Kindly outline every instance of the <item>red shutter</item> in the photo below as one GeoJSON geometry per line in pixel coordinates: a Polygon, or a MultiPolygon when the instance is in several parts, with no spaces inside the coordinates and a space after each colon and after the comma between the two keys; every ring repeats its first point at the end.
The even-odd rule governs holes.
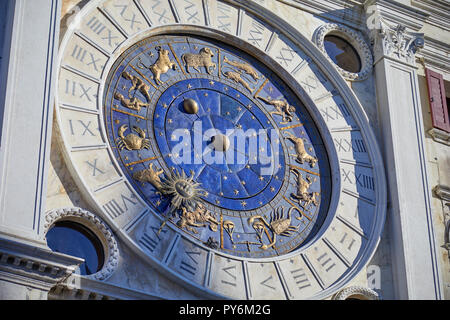
{"type": "Polygon", "coordinates": [[[443,76],[440,74],[430,70],[426,69],[426,75],[428,86],[428,91],[430,99],[431,112],[432,120],[433,127],[449,132],[450,132],[449,114],[448,109],[446,98],[443,76]]]}

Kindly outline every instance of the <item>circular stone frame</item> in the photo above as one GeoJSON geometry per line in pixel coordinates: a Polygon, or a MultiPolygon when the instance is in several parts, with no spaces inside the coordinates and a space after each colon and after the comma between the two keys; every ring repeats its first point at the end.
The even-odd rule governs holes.
{"type": "Polygon", "coordinates": [[[380,300],[378,293],[373,290],[372,289],[360,286],[352,286],[344,289],[339,292],[334,296],[332,300],[346,300],[350,298],[354,297],[359,300],[380,300]]]}
{"type": "Polygon", "coordinates": [[[372,71],[373,63],[373,56],[369,46],[363,38],[362,34],[343,25],[335,23],[327,23],[316,29],[313,37],[313,41],[317,46],[331,62],[345,79],[352,81],[361,81],[367,79],[372,71]],[[361,61],[361,70],[357,73],[355,73],[345,70],[336,64],[329,56],[325,48],[324,40],[326,36],[337,36],[348,42],[358,54],[361,61]]]}
{"type": "Polygon", "coordinates": [[[80,224],[87,228],[95,234],[102,245],[105,257],[104,258],[104,263],[102,269],[95,273],[85,277],[100,281],[108,279],[114,272],[118,266],[119,256],[119,251],[117,242],[111,230],[100,218],[88,211],[80,208],[63,208],[61,209],[52,210],[47,212],[45,217],[44,232],[46,234],[56,222],[67,221],[75,222],[80,224]]]}

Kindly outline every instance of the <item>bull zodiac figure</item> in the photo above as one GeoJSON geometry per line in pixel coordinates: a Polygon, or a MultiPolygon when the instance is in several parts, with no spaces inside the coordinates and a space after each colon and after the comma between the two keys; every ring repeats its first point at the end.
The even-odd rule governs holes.
{"type": "Polygon", "coordinates": [[[199,67],[205,67],[208,73],[211,74],[212,72],[211,68],[216,69],[216,64],[212,62],[212,58],[214,54],[210,48],[205,47],[201,49],[199,54],[195,54],[189,53],[183,54],[181,58],[186,68],[186,70],[189,74],[189,68],[191,67],[195,69],[196,71],[201,72],[199,67]]]}
{"type": "Polygon", "coordinates": [[[266,103],[275,107],[275,111],[271,111],[270,114],[274,114],[278,115],[282,117],[282,122],[279,123],[284,124],[285,124],[292,121],[293,119],[293,112],[295,112],[295,107],[289,104],[287,101],[283,100],[272,100],[267,98],[259,97],[258,98],[262,100],[266,103]]]}
{"type": "Polygon", "coordinates": [[[295,147],[296,154],[290,154],[290,156],[292,156],[296,157],[296,161],[302,164],[306,161],[310,164],[310,167],[314,167],[318,159],[314,157],[307,153],[307,152],[304,145],[304,141],[306,141],[306,139],[299,137],[294,136],[294,135],[289,132],[288,133],[289,137],[285,137],[290,140],[294,143],[295,147]]]}

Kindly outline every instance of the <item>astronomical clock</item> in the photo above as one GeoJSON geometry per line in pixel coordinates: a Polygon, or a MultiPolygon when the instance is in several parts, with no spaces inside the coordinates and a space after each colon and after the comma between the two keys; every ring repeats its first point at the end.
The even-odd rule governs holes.
{"type": "Polygon", "coordinates": [[[62,138],[65,159],[81,191],[99,215],[125,245],[123,250],[132,250],[164,275],[208,297],[243,299],[315,299],[327,297],[346,284],[367,264],[377,245],[384,221],[386,195],[381,160],[373,133],[359,103],[333,66],[310,41],[259,6],[246,1],[158,0],[108,0],[89,2],[78,15],[77,27],[68,30],[61,44],[56,115],[62,138]]]}

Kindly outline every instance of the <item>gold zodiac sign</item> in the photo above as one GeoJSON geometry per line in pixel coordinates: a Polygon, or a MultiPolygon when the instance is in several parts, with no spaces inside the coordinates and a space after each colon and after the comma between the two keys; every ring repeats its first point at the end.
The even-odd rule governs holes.
{"type": "Polygon", "coordinates": [[[310,164],[310,167],[314,167],[318,159],[308,154],[306,150],[304,145],[304,141],[306,141],[306,139],[299,137],[294,136],[294,135],[289,132],[288,133],[289,137],[285,137],[290,140],[294,143],[295,147],[296,154],[290,154],[290,156],[296,157],[296,161],[302,164],[306,161],[310,164]]]}
{"type": "Polygon", "coordinates": [[[259,215],[253,216],[249,218],[248,222],[255,230],[259,235],[260,239],[262,239],[262,233],[265,225],[272,231],[273,237],[272,241],[269,245],[262,243],[260,249],[266,250],[272,247],[276,244],[277,239],[276,238],[277,235],[289,237],[290,236],[299,229],[299,226],[295,226],[291,225],[291,218],[292,210],[298,210],[294,207],[291,207],[289,210],[286,218],[283,218],[284,214],[284,207],[279,207],[271,213],[270,223],[266,221],[263,217],[259,215]]]}
{"type": "Polygon", "coordinates": [[[154,64],[148,67],[146,67],[141,61],[138,66],[138,67],[142,69],[148,68],[152,72],[154,81],[157,85],[161,85],[163,83],[160,78],[162,74],[166,73],[171,69],[176,70],[177,68],[175,62],[171,61],[169,55],[169,50],[163,49],[159,46],[155,48],[159,55],[158,58],[154,64]]]}
{"type": "Polygon", "coordinates": [[[296,175],[297,185],[297,189],[296,194],[292,193],[291,197],[297,201],[304,209],[313,203],[316,207],[318,204],[317,196],[319,196],[319,192],[315,192],[309,193],[308,191],[312,183],[316,182],[316,179],[312,180],[310,176],[306,176],[306,181],[298,169],[293,168],[289,170],[296,175]],[[300,203],[303,202],[303,205],[300,203]]]}
{"type": "Polygon", "coordinates": [[[116,92],[114,96],[114,98],[120,101],[122,106],[135,111],[140,112],[141,108],[143,107],[147,107],[150,105],[147,103],[145,103],[138,99],[139,98],[132,97],[131,99],[127,99],[121,94],[117,92],[116,92]]]}
{"type": "Polygon", "coordinates": [[[133,150],[150,149],[150,140],[146,139],[146,135],[144,131],[140,128],[136,126],[132,127],[134,131],[138,133],[139,135],[132,133],[128,134],[125,138],[124,133],[128,128],[128,125],[123,125],[118,129],[118,134],[119,138],[116,139],[118,148],[121,152],[124,148],[130,151],[133,150]]]}
{"type": "Polygon", "coordinates": [[[189,53],[183,54],[181,58],[185,66],[187,72],[190,73],[189,68],[191,67],[195,69],[196,71],[201,72],[199,67],[205,67],[208,73],[211,74],[211,68],[216,69],[216,64],[212,62],[212,58],[214,55],[210,48],[205,47],[201,49],[199,54],[195,54],[189,53]]]}
{"type": "Polygon", "coordinates": [[[252,93],[254,89],[251,88],[247,82],[243,79],[242,78],[240,73],[232,71],[228,71],[226,72],[222,72],[225,77],[235,82],[240,84],[252,93]]]}
{"type": "Polygon", "coordinates": [[[137,90],[146,97],[148,103],[149,101],[150,103],[150,97],[149,93],[150,87],[143,82],[143,80],[136,76],[134,76],[125,71],[125,72],[122,73],[122,77],[132,82],[132,85],[129,90],[128,94],[130,97],[133,90],[137,90]]]}
{"type": "Polygon", "coordinates": [[[243,71],[247,74],[251,76],[255,81],[259,79],[259,76],[255,70],[247,63],[243,63],[235,61],[230,60],[229,61],[227,57],[224,57],[223,62],[235,67],[243,71]]]}
{"type": "Polygon", "coordinates": [[[234,243],[233,238],[233,234],[235,225],[232,221],[228,220],[227,220],[223,222],[223,227],[229,236],[232,243],[234,243]]]}
{"type": "Polygon", "coordinates": [[[177,223],[177,226],[182,229],[185,228],[189,231],[194,232],[192,233],[198,234],[198,231],[194,227],[198,228],[201,227],[205,227],[209,225],[209,227],[213,232],[217,232],[217,227],[219,223],[212,213],[203,206],[203,204],[199,203],[194,211],[188,211],[184,206],[182,209],[182,213],[180,219],[177,223]]]}
{"type": "Polygon", "coordinates": [[[135,172],[133,176],[134,179],[140,182],[147,182],[154,186],[157,191],[162,194],[162,183],[160,177],[164,172],[163,168],[157,171],[153,169],[153,163],[149,163],[149,169],[145,169],[140,171],[135,172]]]}
{"type": "Polygon", "coordinates": [[[282,122],[279,123],[284,124],[285,124],[292,121],[293,119],[293,113],[296,110],[294,106],[290,105],[287,101],[283,100],[272,100],[267,98],[259,97],[258,98],[262,100],[266,103],[271,105],[275,107],[275,111],[270,112],[271,115],[274,114],[278,115],[282,117],[282,122]]]}

